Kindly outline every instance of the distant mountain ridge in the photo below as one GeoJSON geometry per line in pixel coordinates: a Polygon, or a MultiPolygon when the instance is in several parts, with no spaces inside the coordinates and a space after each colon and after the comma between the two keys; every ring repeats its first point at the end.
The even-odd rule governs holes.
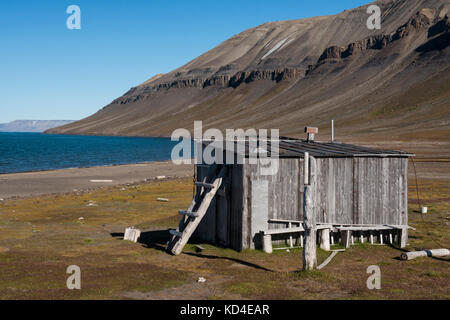
{"type": "Polygon", "coordinates": [[[194,120],[202,120],[205,128],[279,128],[282,135],[299,136],[305,125],[318,126],[321,134],[329,135],[330,120],[335,119],[340,137],[374,137],[382,140],[386,137],[444,139],[450,139],[450,2],[446,0],[379,0],[372,3],[380,6],[382,14],[381,30],[369,30],[366,24],[368,17],[366,5],[334,15],[297,20],[266,23],[238,34],[183,66],[169,73],[156,76],[132,89],[92,116],[68,125],[50,130],[49,133],[148,136],[169,136],[177,128],[193,129],[194,120]]]}
{"type": "Polygon", "coordinates": [[[17,120],[7,123],[0,123],[0,132],[37,132],[35,133],[43,132],[50,129],[72,123],[75,120],[17,120]]]}

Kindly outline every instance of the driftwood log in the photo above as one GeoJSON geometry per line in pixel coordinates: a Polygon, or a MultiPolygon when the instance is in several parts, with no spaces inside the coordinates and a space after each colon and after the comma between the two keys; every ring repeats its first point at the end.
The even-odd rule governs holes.
{"type": "Polygon", "coordinates": [[[417,251],[402,253],[400,258],[403,260],[407,261],[408,260],[412,260],[421,257],[444,257],[450,255],[450,250],[446,249],[435,249],[431,250],[417,251]]]}

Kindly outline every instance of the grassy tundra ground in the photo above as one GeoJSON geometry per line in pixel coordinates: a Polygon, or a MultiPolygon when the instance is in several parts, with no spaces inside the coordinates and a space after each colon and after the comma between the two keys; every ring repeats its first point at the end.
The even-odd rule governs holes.
{"type": "MultiPolygon", "coordinates": [[[[301,272],[301,250],[277,252],[270,256],[259,251],[245,251],[241,253],[208,245],[202,253],[196,253],[192,245],[188,245],[181,256],[174,257],[164,253],[164,244],[168,238],[167,229],[176,226],[178,222],[177,210],[188,206],[192,197],[192,179],[177,179],[135,185],[114,187],[82,193],[0,201],[0,299],[263,299],[450,299],[450,273],[447,259],[424,258],[407,262],[396,260],[402,250],[387,246],[356,245],[340,254],[322,271],[301,272]],[[382,290],[369,291],[366,286],[368,265],[379,265],[382,273],[382,290]],[[68,290],[66,268],[70,265],[78,265],[81,269],[81,290],[68,290]],[[133,225],[145,231],[142,245],[120,240],[125,227],[133,225]],[[169,198],[170,202],[157,202],[158,197],[169,198]],[[207,283],[197,283],[199,277],[207,278],[207,283]]],[[[450,186],[447,179],[420,179],[421,197],[431,212],[422,219],[417,210],[415,185],[410,179],[410,225],[418,229],[410,233],[409,250],[417,248],[436,248],[435,239],[444,247],[450,248],[449,228],[450,218],[450,186]]],[[[319,250],[319,262],[324,260],[328,254],[319,250]]]]}

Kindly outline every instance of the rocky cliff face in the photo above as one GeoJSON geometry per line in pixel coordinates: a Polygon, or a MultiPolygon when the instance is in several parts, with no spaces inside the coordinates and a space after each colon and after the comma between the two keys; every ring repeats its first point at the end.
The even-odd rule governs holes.
{"type": "Polygon", "coordinates": [[[203,120],[206,126],[224,128],[249,127],[280,128],[284,134],[296,135],[305,124],[328,127],[328,122],[333,118],[344,125],[346,131],[361,134],[382,134],[386,131],[402,134],[414,119],[421,119],[420,123],[415,123],[416,132],[433,125],[437,133],[449,123],[448,109],[450,92],[448,70],[450,65],[449,42],[449,2],[444,0],[381,0],[374,2],[382,8],[382,30],[370,30],[366,27],[367,5],[333,16],[269,23],[245,31],[178,69],[163,75],[158,75],[131,90],[89,118],[51,131],[63,133],[138,135],[170,135],[173,130],[180,127],[192,128],[193,120],[203,120]]]}
{"type": "MultiPolygon", "coordinates": [[[[374,35],[362,40],[351,43],[346,47],[333,46],[326,49],[320,57],[318,63],[319,64],[333,60],[338,60],[362,53],[368,50],[381,50],[392,44],[394,42],[424,31],[428,29],[428,38],[431,38],[437,35],[441,36],[443,40],[448,37],[449,29],[449,22],[448,15],[446,15],[442,18],[439,17],[433,22],[433,12],[427,9],[423,9],[409,19],[407,23],[398,28],[394,34],[384,34],[374,35]]],[[[448,46],[449,42],[440,41],[441,45],[434,48],[434,49],[441,50],[448,46]]]]}
{"type": "Polygon", "coordinates": [[[161,83],[153,86],[149,85],[142,88],[133,88],[128,93],[112,102],[112,104],[124,104],[137,101],[141,99],[145,99],[150,98],[152,93],[156,93],[163,90],[186,88],[227,87],[231,87],[235,88],[244,83],[248,83],[259,80],[268,80],[277,82],[289,79],[297,79],[305,75],[305,70],[292,69],[286,68],[282,70],[257,70],[249,72],[239,72],[231,76],[228,75],[214,76],[210,78],[182,79],[173,81],[168,83],[161,83]],[[141,92],[136,95],[132,95],[136,92],[141,92]]]}

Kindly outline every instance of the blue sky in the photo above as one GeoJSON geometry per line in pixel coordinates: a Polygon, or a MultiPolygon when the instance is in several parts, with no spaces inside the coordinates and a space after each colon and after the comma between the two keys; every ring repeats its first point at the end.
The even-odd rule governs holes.
{"type": "Polygon", "coordinates": [[[187,0],[82,0],[78,1],[52,0],[39,1],[1,0],[0,5],[0,123],[20,119],[80,119],[95,112],[133,87],[159,73],[166,73],[184,64],[243,30],[271,21],[298,19],[320,15],[335,14],[371,2],[370,0],[229,0],[225,1],[187,0]],[[69,30],[66,26],[67,15],[66,8],[73,3],[81,8],[81,30],[69,30]]]}

